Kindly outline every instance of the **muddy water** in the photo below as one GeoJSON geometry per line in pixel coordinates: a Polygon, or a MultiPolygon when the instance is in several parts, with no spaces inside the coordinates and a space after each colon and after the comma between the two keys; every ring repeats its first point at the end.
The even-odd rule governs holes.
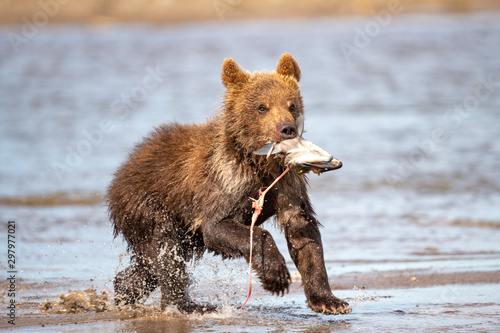
{"type": "MultiPolygon", "coordinates": [[[[90,331],[126,332],[167,331],[191,332],[334,331],[475,330],[494,331],[500,321],[500,246],[500,131],[497,126],[500,120],[500,16],[494,13],[463,16],[395,16],[389,25],[347,59],[339,46],[355,44],[355,27],[363,27],[371,18],[348,18],[270,22],[188,24],[168,27],[130,25],[94,26],[47,26],[15,52],[6,38],[0,40],[0,217],[4,231],[8,220],[16,221],[18,325],[26,331],[90,331]],[[343,169],[310,178],[311,198],[323,227],[322,231],[328,272],[337,296],[348,299],[355,306],[352,315],[331,318],[309,312],[283,237],[271,222],[268,226],[289,264],[296,283],[287,297],[275,298],[257,290],[243,314],[236,310],[246,296],[247,269],[243,261],[225,262],[209,256],[192,269],[198,280],[192,290],[197,299],[217,304],[221,310],[217,315],[187,318],[174,313],[157,313],[158,294],[153,295],[140,310],[132,310],[132,316],[113,309],[109,300],[107,311],[98,313],[83,302],[76,314],[44,314],[41,303],[60,304],[62,294],[89,299],[89,289],[112,296],[112,276],[127,260],[123,241],[113,238],[102,197],[114,171],[126,157],[130,147],[155,126],[166,121],[202,122],[218,109],[223,91],[219,76],[222,60],[230,56],[248,70],[273,69],[281,53],[290,52],[298,61],[303,73],[301,86],[306,108],[305,137],[343,161],[343,169]]],[[[7,272],[6,249],[0,261],[1,272],[7,272]]],[[[18,28],[5,26],[1,30],[2,36],[18,28]]],[[[7,248],[6,232],[2,231],[1,246],[7,248]]],[[[1,294],[2,309],[10,299],[1,294]]],[[[3,318],[0,327],[9,328],[3,318]]]]}

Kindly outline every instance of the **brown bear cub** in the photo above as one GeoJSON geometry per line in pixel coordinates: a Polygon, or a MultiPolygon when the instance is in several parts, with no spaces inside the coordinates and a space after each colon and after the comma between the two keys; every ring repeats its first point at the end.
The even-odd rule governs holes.
{"type": "MultiPolygon", "coordinates": [[[[295,60],[288,54],[284,54],[279,61],[275,72],[258,72],[251,74],[242,70],[233,59],[225,59],[222,71],[222,81],[227,90],[220,113],[206,123],[195,125],[168,124],[160,126],[139,144],[116,173],[107,193],[107,199],[115,236],[122,234],[133,255],[130,266],[116,275],[114,283],[116,304],[131,304],[147,296],[158,286],[161,290],[161,307],[175,306],[183,313],[215,311],[215,306],[193,303],[188,294],[190,277],[186,269],[188,262],[194,258],[200,258],[206,250],[226,258],[244,257],[248,262],[250,250],[250,229],[252,214],[252,198],[256,198],[261,187],[271,184],[286,168],[283,155],[260,156],[251,153],[267,144],[293,138],[298,135],[296,119],[305,112],[299,88],[300,70],[295,60]]],[[[308,305],[313,311],[328,314],[339,314],[351,311],[348,303],[334,296],[331,291],[325,267],[319,225],[308,197],[306,177],[289,172],[267,194],[265,204],[254,229],[253,242],[253,267],[266,290],[280,295],[288,290],[291,280],[285,262],[269,232],[259,226],[274,215],[285,236],[291,257],[300,272],[308,305]]]]}

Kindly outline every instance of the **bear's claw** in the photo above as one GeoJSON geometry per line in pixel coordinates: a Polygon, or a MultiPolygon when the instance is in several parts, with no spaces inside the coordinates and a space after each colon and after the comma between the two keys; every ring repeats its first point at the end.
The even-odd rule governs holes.
{"type": "Polygon", "coordinates": [[[333,296],[331,298],[322,302],[317,302],[315,303],[309,302],[309,306],[313,311],[327,315],[331,315],[344,314],[350,313],[352,310],[348,303],[333,296]]]}

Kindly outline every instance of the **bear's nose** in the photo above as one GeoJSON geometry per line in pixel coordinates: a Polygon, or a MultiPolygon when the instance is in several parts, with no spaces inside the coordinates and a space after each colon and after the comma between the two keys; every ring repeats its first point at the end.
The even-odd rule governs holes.
{"type": "Polygon", "coordinates": [[[286,123],[281,125],[279,129],[279,131],[281,135],[284,139],[289,139],[294,138],[297,134],[297,130],[295,124],[291,123],[286,123]]]}

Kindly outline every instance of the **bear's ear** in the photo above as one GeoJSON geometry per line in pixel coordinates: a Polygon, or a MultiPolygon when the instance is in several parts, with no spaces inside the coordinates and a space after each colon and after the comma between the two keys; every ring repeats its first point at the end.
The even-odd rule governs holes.
{"type": "Polygon", "coordinates": [[[283,54],[278,63],[276,70],[277,73],[280,74],[293,77],[299,82],[301,73],[298,65],[294,58],[290,55],[290,54],[287,53],[283,54]]]}
{"type": "Polygon", "coordinates": [[[221,76],[222,76],[222,81],[225,87],[229,89],[242,84],[246,83],[249,77],[249,73],[243,71],[239,65],[235,61],[231,59],[225,59],[223,65],[221,76]]]}

